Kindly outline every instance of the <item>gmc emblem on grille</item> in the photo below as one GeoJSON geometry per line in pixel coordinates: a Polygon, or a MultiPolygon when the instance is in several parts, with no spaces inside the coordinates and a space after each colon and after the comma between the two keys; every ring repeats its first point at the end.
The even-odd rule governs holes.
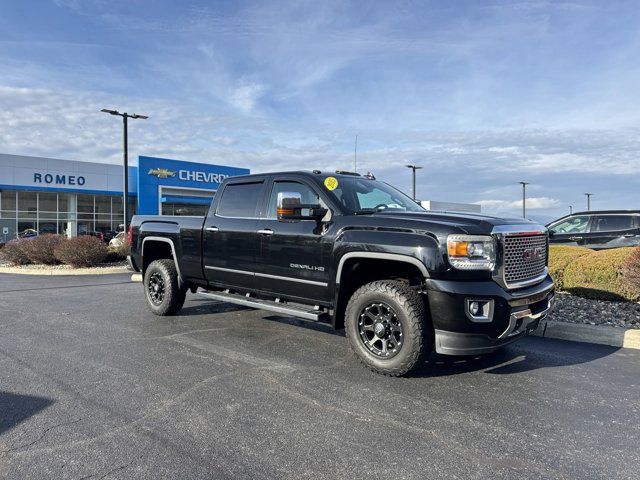
{"type": "Polygon", "coordinates": [[[528,248],[524,250],[523,255],[523,259],[526,261],[532,261],[540,259],[543,253],[543,249],[540,247],[534,247],[532,248],[528,248]]]}

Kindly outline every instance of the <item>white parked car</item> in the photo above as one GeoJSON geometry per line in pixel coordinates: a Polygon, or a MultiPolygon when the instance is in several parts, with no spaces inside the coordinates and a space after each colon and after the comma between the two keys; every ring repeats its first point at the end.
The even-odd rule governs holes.
{"type": "Polygon", "coordinates": [[[109,246],[118,248],[122,246],[123,246],[126,241],[126,232],[119,232],[114,238],[109,241],[109,246]]]}

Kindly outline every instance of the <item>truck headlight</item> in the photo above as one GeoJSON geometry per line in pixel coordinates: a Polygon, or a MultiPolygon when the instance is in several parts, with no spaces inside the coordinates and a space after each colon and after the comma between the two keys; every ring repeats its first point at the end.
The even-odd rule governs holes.
{"type": "Polygon", "coordinates": [[[496,253],[495,242],[493,238],[489,236],[457,235],[449,235],[447,239],[447,249],[449,261],[454,268],[462,270],[493,270],[496,264],[496,253]]]}

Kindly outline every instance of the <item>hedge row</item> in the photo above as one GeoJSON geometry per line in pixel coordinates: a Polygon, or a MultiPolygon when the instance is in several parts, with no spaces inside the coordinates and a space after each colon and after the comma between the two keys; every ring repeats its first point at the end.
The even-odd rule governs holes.
{"type": "Polygon", "coordinates": [[[580,247],[558,246],[550,246],[549,269],[557,288],[583,297],[603,300],[632,301],[640,301],[640,248],[628,247],[595,251],[580,247]]]}
{"type": "Polygon", "coordinates": [[[112,261],[122,260],[127,254],[124,248],[113,249],[108,247],[96,237],[88,236],[81,236],[74,238],[67,238],[62,236],[46,234],[32,239],[18,239],[7,242],[0,251],[0,259],[14,265],[40,264],[51,265],[62,263],[77,267],[92,267],[107,260],[112,261]]]}

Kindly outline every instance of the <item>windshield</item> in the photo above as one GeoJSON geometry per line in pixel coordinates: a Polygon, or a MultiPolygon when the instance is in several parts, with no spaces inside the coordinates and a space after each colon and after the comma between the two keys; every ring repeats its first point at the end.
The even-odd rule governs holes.
{"type": "Polygon", "coordinates": [[[401,211],[406,212],[424,212],[424,209],[403,193],[387,184],[379,181],[354,176],[353,178],[341,177],[334,189],[329,191],[329,194],[333,195],[337,201],[347,209],[350,213],[369,213],[390,211],[395,212],[401,211]]]}

